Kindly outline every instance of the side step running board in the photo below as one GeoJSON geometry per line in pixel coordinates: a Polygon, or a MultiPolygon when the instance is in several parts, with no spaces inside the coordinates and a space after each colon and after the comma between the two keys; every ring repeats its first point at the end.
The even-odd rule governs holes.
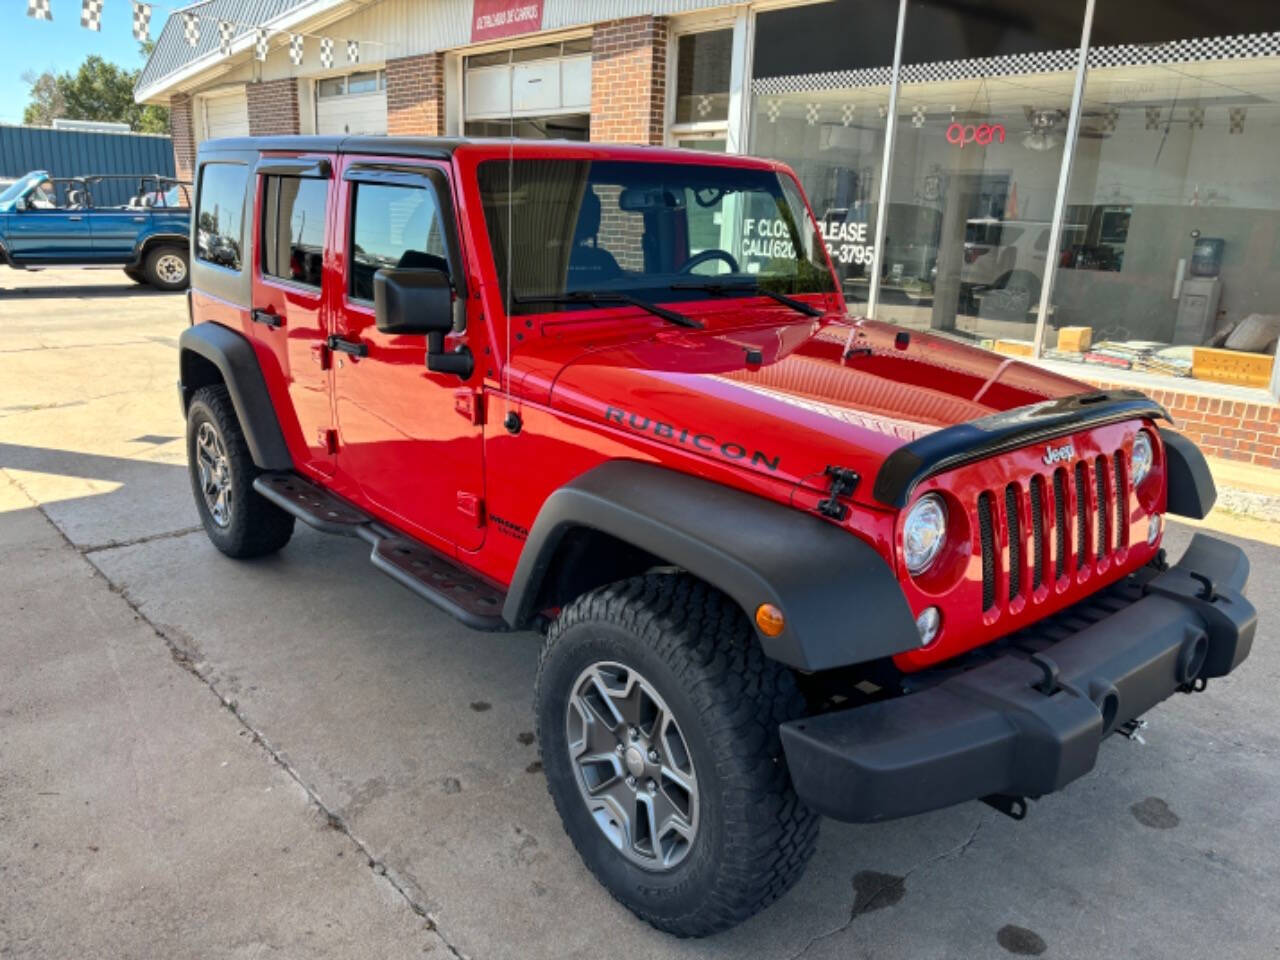
{"type": "Polygon", "coordinates": [[[447,557],[382,525],[372,517],[338,497],[294,473],[264,473],[254,480],[254,489],[265,498],[314,528],[327,533],[359,537],[372,545],[371,563],[403,585],[473,629],[492,631],[506,631],[507,626],[501,615],[505,594],[468,572],[447,557]]]}

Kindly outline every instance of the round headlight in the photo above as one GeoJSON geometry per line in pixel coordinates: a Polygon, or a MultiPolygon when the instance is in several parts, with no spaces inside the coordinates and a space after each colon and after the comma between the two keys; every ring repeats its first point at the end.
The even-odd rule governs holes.
{"type": "Polygon", "coordinates": [[[904,560],[908,569],[912,575],[922,573],[936,560],[945,542],[947,519],[946,507],[941,497],[936,494],[928,494],[919,499],[910,509],[905,519],[903,539],[904,560]]]}
{"type": "Polygon", "coordinates": [[[1132,483],[1135,488],[1140,486],[1151,470],[1154,458],[1153,449],[1150,434],[1145,430],[1140,430],[1135,437],[1131,455],[1132,475],[1132,483]]]}

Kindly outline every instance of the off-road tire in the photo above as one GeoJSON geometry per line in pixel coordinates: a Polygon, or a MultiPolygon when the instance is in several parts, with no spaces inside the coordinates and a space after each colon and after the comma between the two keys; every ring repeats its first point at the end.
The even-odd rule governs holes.
{"type": "Polygon", "coordinates": [[[188,466],[194,498],[204,528],[210,540],[222,553],[234,558],[252,558],[274,553],[286,545],[293,533],[295,518],[264,498],[253,489],[253,481],[262,471],[255,466],[226,388],[218,385],[203,387],[196,391],[189,404],[187,422],[187,444],[188,466]],[[215,521],[204,493],[197,463],[197,438],[202,424],[209,424],[220,439],[225,452],[232,496],[228,522],[223,526],[215,521]]]}
{"type": "Polygon", "coordinates": [[[721,592],[685,574],[649,574],[599,588],[570,603],[550,627],[540,656],[535,691],[536,725],[547,785],[569,837],[598,881],[620,902],[652,926],[681,937],[699,937],[722,931],[747,919],[780,897],[800,878],[815,848],[819,818],[796,797],[785,763],[777,726],[804,713],[804,702],[790,670],[766,658],[742,610],[721,592]],[[595,822],[579,789],[570,748],[565,712],[577,678],[592,664],[608,661],[634,669],[656,688],[681,726],[697,777],[700,807],[695,838],[685,858],[665,873],[646,870],[622,856],[595,822]]]}
{"type": "Polygon", "coordinates": [[[189,263],[188,252],[185,248],[167,245],[154,247],[146,256],[143,270],[143,274],[147,283],[156,289],[170,291],[185,289],[189,282],[189,263]],[[167,259],[176,257],[180,260],[182,266],[180,278],[169,266],[171,261],[167,259]]]}

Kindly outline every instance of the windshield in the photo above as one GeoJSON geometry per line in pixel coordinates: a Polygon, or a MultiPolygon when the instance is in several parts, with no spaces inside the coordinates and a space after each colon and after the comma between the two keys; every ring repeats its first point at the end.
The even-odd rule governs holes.
{"type": "Polygon", "coordinates": [[[48,179],[48,174],[42,173],[29,173],[18,180],[5,189],[0,195],[0,205],[9,205],[14,200],[25,193],[34,185],[44,179],[48,179]]]}
{"type": "Polygon", "coordinates": [[[772,171],[715,165],[567,159],[486,160],[477,168],[483,207],[500,284],[511,296],[513,313],[533,313],[584,305],[536,299],[590,292],[622,294],[648,301],[669,302],[708,297],[699,284],[755,285],[783,294],[826,293],[836,289],[819,237],[793,181],[772,171]]]}

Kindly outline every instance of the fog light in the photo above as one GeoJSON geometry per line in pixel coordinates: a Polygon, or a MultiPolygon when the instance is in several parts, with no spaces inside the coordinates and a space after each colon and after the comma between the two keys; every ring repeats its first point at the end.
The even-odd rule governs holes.
{"type": "Polygon", "coordinates": [[[916,622],[920,637],[921,646],[927,646],[937,637],[941,624],[941,618],[939,608],[930,606],[918,615],[916,622]]]}
{"type": "Polygon", "coordinates": [[[1162,519],[1159,514],[1154,514],[1150,517],[1148,529],[1147,540],[1149,545],[1154,545],[1161,533],[1162,519]]]}

